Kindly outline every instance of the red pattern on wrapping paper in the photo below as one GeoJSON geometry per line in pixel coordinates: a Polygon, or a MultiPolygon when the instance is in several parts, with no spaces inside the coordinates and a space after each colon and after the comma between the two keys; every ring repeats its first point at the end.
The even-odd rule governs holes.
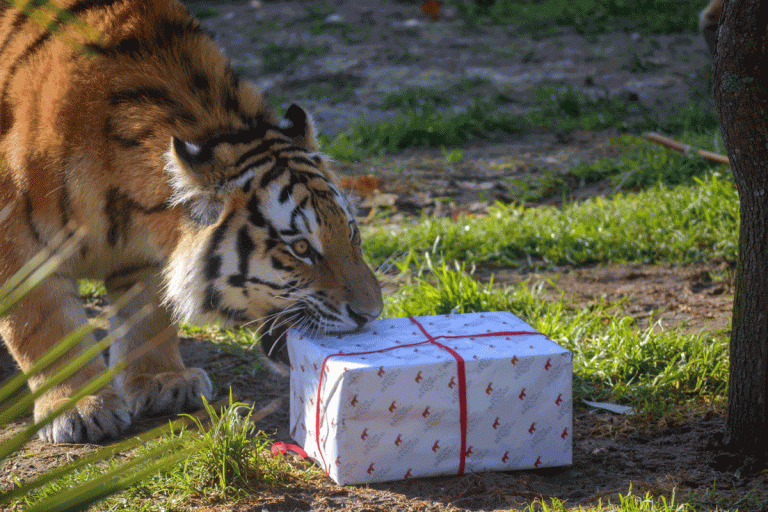
{"type": "MultiPolygon", "coordinates": [[[[479,334],[443,335],[433,337],[425,329],[413,316],[409,318],[421,331],[427,337],[425,341],[388,347],[382,349],[368,351],[331,354],[325,357],[320,368],[317,396],[317,404],[315,418],[315,439],[318,449],[319,456],[326,474],[330,472],[324,457],[320,441],[320,406],[322,402],[322,387],[324,374],[328,371],[326,366],[329,358],[340,356],[354,356],[388,352],[396,349],[414,347],[431,343],[449,352],[457,360],[457,371],[459,379],[460,418],[461,430],[461,447],[460,451],[461,457],[458,472],[458,476],[464,473],[466,450],[467,418],[466,387],[466,377],[463,358],[451,348],[436,341],[438,339],[459,339],[463,338],[532,335],[547,336],[542,333],[531,331],[511,331],[489,332],[479,334]]],[[[429,413],[429,407],[422,414],[425,418],[429,413]]],[[[436,451],[437,441],[432,451],[436,451]]],[[[316,362],[312,365],[317,369],[316,362]]],[[[383,366],[379,371],[383,371],[383,366]]]]}

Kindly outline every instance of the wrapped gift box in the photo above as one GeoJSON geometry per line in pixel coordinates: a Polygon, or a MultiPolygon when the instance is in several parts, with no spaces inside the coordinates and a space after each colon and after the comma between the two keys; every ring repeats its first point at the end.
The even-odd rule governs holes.
{"type": "Polygon", "coordinates": [[[572,463],[572,354],[507,311],[376,320],[358,333],[311,338],[293,330],[287,334],[291,368],[291,435],[338,484],[356,484],[479,471],[526,469],[568,465],[572,463]]]}

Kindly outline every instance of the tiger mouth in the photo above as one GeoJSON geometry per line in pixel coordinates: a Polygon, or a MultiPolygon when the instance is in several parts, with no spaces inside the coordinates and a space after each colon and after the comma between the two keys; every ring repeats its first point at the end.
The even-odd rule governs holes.
{"type": "Polygon", "coordinates": [[[331,320],[318,314],[310,305],[305,304],[300,309],[280,310],[274,311],[266,316],[271,319],[263,325],[259,332],[262,349],[269,359],[289,364],[287,348],[287,331],[293,327],[297,327],[300,332],[315,335],[336,335],[349,333],[357,330],[367,323],[370,319],[357,314],[350,310],[350,316],[357,325],[348,329],[335,328],[331,320]]]}

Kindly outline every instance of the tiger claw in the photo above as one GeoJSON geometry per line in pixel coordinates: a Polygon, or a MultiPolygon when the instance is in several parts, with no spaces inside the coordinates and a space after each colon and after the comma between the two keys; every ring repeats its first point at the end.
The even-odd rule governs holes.
{"type": "MultiPolygon", "coordinates": [[[[38,436],[43,441],[54,443],[98,443],[107,439],[117,438],[127,430],[131,423],[131,416],[126,401],[111,389],[105,388],[97,394],[84,397],[71,409],[63,413],[39,429],[38,436]]],[[[44,396],[35,403],[35,420],[40,421],[52,411],[66,402],[66,398],[48,399],[44,396]]]]}
{"type": "Polygon", "coordinates": [[[134,416],[149,415],[176,414],[185,411],[197,410],[203,407],[203,396],[207,401],[213,397],[213,386],[205,371],[198,368],[188,368],[177,372],[168,372],[155,375],[147,374],[139,374],[127,377],[123,385],[123,392],[130,405],[130,409],[134,416]]]}

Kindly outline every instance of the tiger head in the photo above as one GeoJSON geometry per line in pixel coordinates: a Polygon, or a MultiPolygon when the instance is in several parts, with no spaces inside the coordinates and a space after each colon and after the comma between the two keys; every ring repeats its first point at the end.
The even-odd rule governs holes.
{"type": "Polygon", "coordinates": [[[181,321],[216,321],[225,324],[252,325],[260,330],[264,351],[273,358],[286,359],[282,334],[291,326],[311,333],[341,333],[356,330],[382,313],[381,287],[362,256],[360,235],[353,210],[317,148],[311,121],[302,108],[292,105],[280,121],[262,117],[244,130],[202,140],[186,140],[173,136],[166,154],[166,172],[174,192],[169,202],[183,211],[186,218],[182,234],[166,268],[166,299],[181,321]]]}

